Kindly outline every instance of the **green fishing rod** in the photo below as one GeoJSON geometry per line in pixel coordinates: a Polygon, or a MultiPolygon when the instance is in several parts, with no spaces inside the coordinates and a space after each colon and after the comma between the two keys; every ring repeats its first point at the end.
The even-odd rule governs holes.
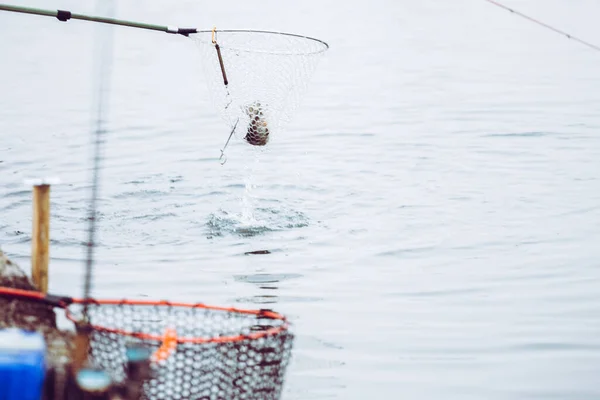
{"type": "Polygon", "coordinates": [[[185,36],[200,32],[195,28],[180,28],[172,26],[164,26],[124,20],[73,13],[65,10],[51,10],[19,6],[4,4],[0,4],[0,11],[5,11],[44,16],[57,18],[59,21],[66,22],[72,19],[96,22],[130,27],[150,30],[159,31],[171,34],[179,34],[185,36]]]}

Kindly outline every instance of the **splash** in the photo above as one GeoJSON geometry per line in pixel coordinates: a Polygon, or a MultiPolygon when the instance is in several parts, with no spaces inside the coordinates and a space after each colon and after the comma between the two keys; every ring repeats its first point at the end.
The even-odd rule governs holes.
{"type": "Polygon", "coordinates": [[[307,216],[300,212],[282,208],[257,208],[253,210],[254,222],[250,223],[242,214],[231,214],[224,210],[209,215],[206,225],[209,237],[219,237],[227,235],[231,235],[243,237],[251,237],[276,231],[280,231],[300,228],[308,226],[309,220],[307,216]]]}
{"type": "MultiPolygon", "coordinates": [[[[241,202],[242,208],[240,222],[244,225],[250,226],[254,225],[258,223],[254,214],[254,200],[252,195],[252,191],[255,187],[252,180],[253,176],[252,172],[248,173],[248,167],[246,167],[245,182],[244,192],[241,198],[241,202]]],[[[259,163],[257,156],[255,159],[255,164],[259,163]]]]}
{"type": "Polygon", "coordinates": [[[266,149],[255,147],[251,149],[252,157],[248,157],[251,161],[245,164],[243,168],[244,182],[244,190],[240,198],[240,213],[235,213],[222,209],[209,215],[206,225],[208,229],[208,237],[214,237],[223,236],[229,234],[244,237],[252,237],[270,232],[304,227],[308,225],[308,218],[303,213],[277,206],[265,206],[266,203],[277,204],[277,199],[270,200],[256,197],[254,191],[257,186],[255,182],[259,164],[262,156],[266,149]]]}

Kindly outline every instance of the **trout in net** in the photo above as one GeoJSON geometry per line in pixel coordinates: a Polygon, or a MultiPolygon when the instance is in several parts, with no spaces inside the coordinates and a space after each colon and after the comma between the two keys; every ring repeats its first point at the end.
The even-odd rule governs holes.
{"type": "Polygon", "coordinates": [[[208,31],[200,31],[193,37],[201,50],[201,58],[209,92],[215,106],[229,126],[231,132],[225,148],[233,135],[254,146],[264,146],[281,132],[300,102],[301,97],[321,57],[329,47],[326,43],[320,40],[299,35],[275,32],[240,30],[214,30],[208,31]]]}
{"type": "Polygon", "coordinates": [[[268,125],[266,120],[260,103],[256,102],[247,108],[247,113],[250,120],[246,135],[244,139],[249,143],[256,146],[263,146],[267,144],[269,137],[269,132],[268,125]]]}

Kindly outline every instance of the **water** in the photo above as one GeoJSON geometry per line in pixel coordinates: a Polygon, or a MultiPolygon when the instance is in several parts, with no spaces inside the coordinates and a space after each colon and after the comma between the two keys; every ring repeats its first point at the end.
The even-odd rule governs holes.
{"type": "MultiPolygon", "coordinates": [[[[110,136],[102,173],[98,257],[93,292],[95,296],[164,298],[251,307],[270,307],[291,317],[298,337],[286,384],[285,399],[417,398],[422,399],[593,399],[599,398],[600,346],[599,248],[600,232],[600,116],[600,54],[479,0],[321,3],[311,0],[296,4],[277,2],[150,2],[140,9],[132,3],[120,2],[117,17],[184,26],[278,30],[318,37],[331,44],[287,133],[273,139],[265,151],[258,152],[236,139],[230,145],[225,166],[217,161],[229,131],[211,105],[197,50],[186,38],[117,27],[109,119],[110,136]]],[[[59,176],[65,184],[52,187],[52,237],[50,291],[80,296],[84,252],[86,204],[89,196],[91,108],[94,91],[93,24],[0,13],[0,135],[0,245],[17,261],[27,267],[30,248],[31,193],[22,180],[40,176],[59,176]]],[[[600,36],[595,19],[600,6],[593,0],[506,0],[507,4],[592,42],[600,36]]],[[[32,0],[21,4],[94,12],[93,2],[32,0]]]]}

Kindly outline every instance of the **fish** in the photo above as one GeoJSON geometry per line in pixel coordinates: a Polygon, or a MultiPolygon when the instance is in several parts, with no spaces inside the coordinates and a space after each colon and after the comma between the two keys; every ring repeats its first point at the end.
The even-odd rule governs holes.
{"type": "Polygon", "coordinates": [[[247,132],[244,138],[248,143],[257,146],[264,146],[268,143],[269,137],[269,128],[264,114],[262,106],[259,101],[247,106],[246,111],[250,121],[247,132]]]}

